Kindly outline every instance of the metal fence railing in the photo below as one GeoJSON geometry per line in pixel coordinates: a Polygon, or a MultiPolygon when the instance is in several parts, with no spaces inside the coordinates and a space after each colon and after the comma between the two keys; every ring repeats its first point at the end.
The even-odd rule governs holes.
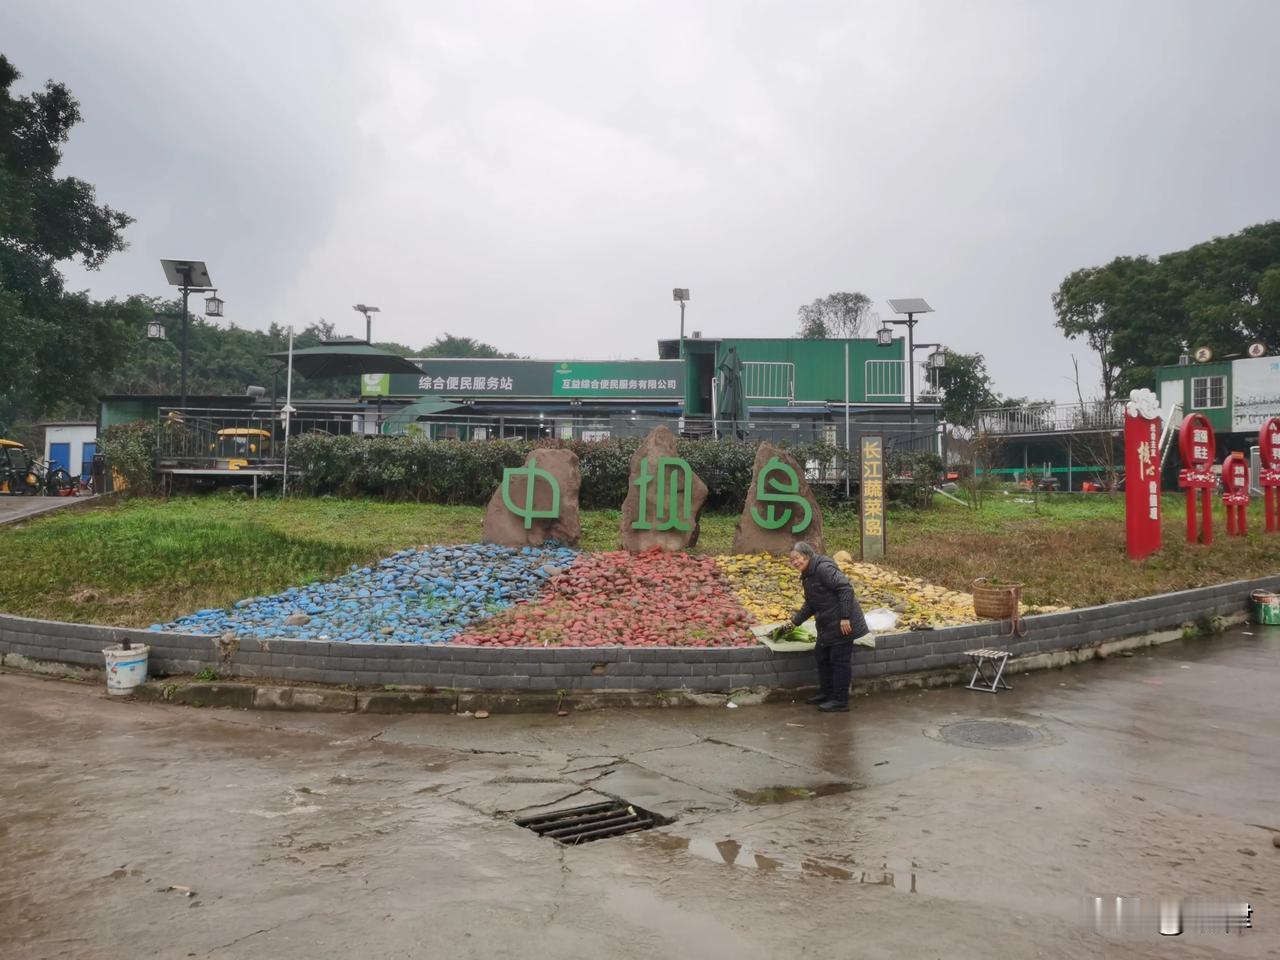
{"type": "Polygon", "coordinates": [[[795,364],[787,362],[743,362],[742,369],[744,395],[749,400],[778,401],[788,403],[795,399],[795,364]]]}
{"type": "Polygon", "coordinates": [[[906,362],[899,360],[866,360],[864,366],[864,392],[867,401],[900,400],[906,396],[906,362]]]}
{"type": "MultiPolygon", "coordinates": [[[[162,469],[234,469],[279,467],[283,462],[285,429],[281,407],[264,406],[248,408],[225,408],[161,407],[158,412],[157,431],[157,465],[162,469]]],[[[374,411],[346,408],[308,408],[293,411],[289,425],[292,436],[316,432],[335,435],[377,435],[387,417],[374,411]]]]}
{"type": "Polygon", "coordinates": [[[1081,433],[1118,431],[1124,428],[1124,401],[1091,401],[1086,403],[1066,404],[1040,404],[1011,408],[995,408],[978,410],[977,427],[979,433],[1013,436],[1020,435],[1027,436],[1074,432],[1081,433]]]}
{"type": "Polygon", "coordinates": [[[252,459],[255,464],[274,465],[280,461],[282,454],[281,436],[270,410],[161,408],[157,425],[157,465],[162,469],[215,469],[221,461],[225,470],[231,464],[252,459]]]}
{"type": "MultiPolygon", "coordinates": [[[[343,408],[326,409],[308,408],[295,411],[290,418],[289,433],[292,438],[318,433],[343,436],[409,435],[434,440],[550,440],[595,441],[642,436],[663,425],[678,437],[768,441],[785,445],[826,444],[838,449],[845,447],[845,423],[811,417],[756,419],[732,424],[712,417],[678,417],[622,412],[605,415],[424,415],[410,421],[395,411],[343,408]]],[[[269,471],[283,468],[285,426],[279,407],[235,409],[163,407],[157,421],[157,466],[163,471],[260,469],[269,471]]],[[[857,419],[850,423],[849,442],[856,452],[859,433],[872,432],[884,435],[887,452],[939,452],[940,436],[932,422],[912,424],[892,419],[857,419]]],[[[811,481],[843,480],[843,456],[825,464],[807,463],[811,481]]]]}

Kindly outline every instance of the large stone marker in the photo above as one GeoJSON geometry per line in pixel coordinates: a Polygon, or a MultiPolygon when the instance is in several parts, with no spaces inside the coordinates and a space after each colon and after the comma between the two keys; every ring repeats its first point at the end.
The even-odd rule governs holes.
{"type": "Polygon", "coordinates": [[[790,454],[764,441],[757,449],[751,484],[742,514],[736,528],[733,546],[734,553],[766,552],[777,555],[788,553],[795,543],[802,540],[811,543],[820,553],[824,551],[821,510],[805,477],[803,468],[790,454]]]}
{"type": "Polygon", "coordinates": [[[536,449],[529,454],[523,467],[504,469],[503,481],[490,500],[483,520],[483,539],[487,542],[515,547],[538,546],[549,540],[577,548],[581,537],[579,502],[581,476],[577,454],[567,449],[536,449]]]}
{"type": "Polygon", "coordinates": [[[689,464],[678,456],[676,439],[666,427],[658,427],[646,437],[631,459],[628,492],[621,509],[620,534],[623,548],[634,553],[657,547],[670,552],[686,549],[696,544],[699,533],[699,518],[708,496],[708,487],[693,471],[689,464]]]}

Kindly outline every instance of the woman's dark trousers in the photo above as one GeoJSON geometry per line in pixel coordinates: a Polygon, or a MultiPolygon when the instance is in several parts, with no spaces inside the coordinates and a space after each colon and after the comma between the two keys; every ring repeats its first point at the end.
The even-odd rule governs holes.
{"type": "Polygon", "coordinates": [[[851,680],[851,658],[854,646],[851,641],[832,644],[818,644],[815,649],[820,690],[828,700],[841,705],[848,705],[851,680]]]}

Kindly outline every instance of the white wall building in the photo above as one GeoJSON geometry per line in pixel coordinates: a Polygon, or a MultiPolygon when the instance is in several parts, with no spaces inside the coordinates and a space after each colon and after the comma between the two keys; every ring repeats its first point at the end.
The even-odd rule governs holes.
{"type": "Polygon", "coordinates": [[[97,449],[97,427],[94,421],[65,421],[61,422],[47,422],[43,425],[45,429],[44,457],[53,465],[64,467],[72,477],[77,478],[87,475],[91,469],[93,456],[97,449]]]}

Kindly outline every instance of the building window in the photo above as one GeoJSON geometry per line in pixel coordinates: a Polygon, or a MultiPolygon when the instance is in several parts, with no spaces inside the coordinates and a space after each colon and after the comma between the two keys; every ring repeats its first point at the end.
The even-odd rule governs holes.
{"type": "Polygon", "coordinates": [[[1225,407],[1224,376],[1198,377],[1192,379],[1192,409],[1211,409],[1225,407]]]}

